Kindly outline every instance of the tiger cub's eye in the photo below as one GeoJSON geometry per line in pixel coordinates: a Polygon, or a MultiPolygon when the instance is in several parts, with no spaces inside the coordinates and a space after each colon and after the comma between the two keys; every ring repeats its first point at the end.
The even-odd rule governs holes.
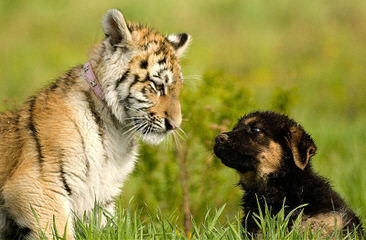
{"type": "Polygon", "coordinates": [[[161,94],[159,95],[164,95],[164,85],[162,84],[158,84],[154,82],[151,82],[150,85],[154,90],[155,92],[161,94]]]}

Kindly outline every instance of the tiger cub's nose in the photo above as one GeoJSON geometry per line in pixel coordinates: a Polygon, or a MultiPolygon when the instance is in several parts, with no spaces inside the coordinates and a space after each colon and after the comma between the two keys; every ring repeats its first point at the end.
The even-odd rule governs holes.
{"type": "Polygon", "coordinates": [[[176,126],[173,124],[175,123],[173,123],[167,118],[165,118],[165,127],[167,131],[176,129],[176,126]]]}

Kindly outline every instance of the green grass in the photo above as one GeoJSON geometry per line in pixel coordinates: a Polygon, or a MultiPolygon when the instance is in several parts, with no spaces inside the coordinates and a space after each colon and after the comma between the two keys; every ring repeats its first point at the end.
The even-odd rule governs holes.
{"type": "MultiPolygon", "coordinates": [[[[206,220],[207,210],[226,206],[215,229],[222,233],[232,233],[230,225],[237,229],[237,219],[242,191],[234,184],[239,180],[234,171],[225,167],[212,153],[213,140],[216,134],[225,129],[230,129],[241,115],[255,109],[269,109],[286,113],[301,123],[313,137],[318,147],[318,154],[311,160],[315,170],[330,180],[333,186],[366,224],[366,172],[365,168],[366,148],[366,31],[366,2],[362,0],[334,0],[330,2],[326,0],[278,0],[274,1],[254,0],[191,0],[179,1],[159,0],[155,1],[145,0],[121,1],[117,0],[91,1],[1,0],[0,5],[0,111],[17,107],[38,89],[74,65],[84,63],[87,59],[88,48],[103,38],[101,19],[107,9],[116,7],[121,9],[129,20],[145,23],[165,33],[188,31],[193,37],[193,42],[185,57],[181,60],[185,79],[181,100],[184,120],[182,126],[187,135],[180,143],[188,170],[187,184],[191,214],[203,237],[209,225],[206,220]]],[[[173,225],[164,225],[168,234],[182,233],[183,220],[183,192],[180,179],[180,170],[177,151],[173,143],[157,146],[142,146],[140,157],[135,171],[126,182],[119,200],[125,208],[131,197],[135,199],[129,207],[130,216],[136,215],[144,233],[154,226],[162,231],[162,225],[156,217],[159,211],[162,215],[161,219],[173,225]]]]}
{"type": "MultiPolygon", "coordinates": [[[[297,240],[330,239],[337,240],[346,239],[365,239],[359,237],[356,233],[350,232],[345,235],[340,232],[336,231],[331,235],[326,237],[319,231],[313,231],[308,227],[303,228],[300,223],[302,211],[294,222],[291,229],[288,228],[291,216],[296,210],[301,210],[303,206],[294,209],[286,216],[283,209],[272,217],[269,207],[265,206],[265,209],[260,209],[259,214],[254,216],[256,222],[261,231],[260,237],[251,235],[245,231],[241,224],[241,219],[238,214],[234,219],[223,221],[219,221],[222,217],[225,205],[220,208],[207,211],[202,222],[198,223],[192,218],[191,221],[192,227],[192,231],[186,235],[183,228],[178,224],[178,218],[174,213],[167,216],[160,212],[156,214],[150,213],[149,217],[143,217],[140,211],[135,211],[132,212],[120,204],[117,207],[117,215],[112,215],[98,206],[95,207],[93,212],[88,219],[77,219],[75,223],[76,239],[85,240],[94,240],[98,239],[109,240],[136,239],[162,239],[177,240],[194,239],[198,240],[221,239],[255,239],[259,237],[261,239],[277,239],[297,240]],[[101,224],[102,215],[106,217],[107,221],[105,225],[101,224]]],[[[61,231],[56,232],[53,239],[60,240],[64,239],[61,231]]],[[[47,237],[41,237],[42,240],[47,240],[47,237]]]]}

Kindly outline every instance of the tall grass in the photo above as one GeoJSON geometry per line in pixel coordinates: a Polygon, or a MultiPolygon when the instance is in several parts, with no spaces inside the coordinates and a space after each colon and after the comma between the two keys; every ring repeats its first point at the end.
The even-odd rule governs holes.
{"type": "MultiPolygon", "coordinates": [[[[297,240],[330,239],[334,240],[349,239],[365,239],[356,233],[350,232],[345,235],[341,232],[336,230],[331,235],[327,236],[320,231],[315,231],[308,227],[301,225],[302,212],[301,210],[305,205],[300,206],[294,209],[285,215],[285,204],[278,213],[272,214],[270,209],[266,204],[263,210],[259,206],[259,213],[254,216],[255,221],[261,231],[256,235],[252,235],[246,232],[241,223],[240,214],[236,215],[234,219],[221,221],[225,205],[217,209],[210,209],[206,212],[203,222],[197,223],[192,217],[192,232],[186,235],[183,228],[179,225],[177,216],[173,214],[167,216],[160,212],[156,214],[150,213],[149,217],[145,218],[139,211],[131,211],[120,204],[118,204],[116,215],[112,215],[104,210],[100,206],[95,206],[94,210],[88,218],[80,219],[76,219],[75,223],[76,239],[85,240],[94,240],[98,239],[109,240],[142,239],[146,240],[151,239],[158,240],[184,240],[188,239],[207,240],[225,239],[230,240],[240,239],[249,240],[254,239],[283,240],[297,240]],[[296,212],[301,212],[293,222],[291,222],[291,216],[296,212]],[[102,217],[107,219],[106,223],[102,224],[102,217]]],[[[65,239],[62,231],[55,231],[53,240],[60,240],[65,239]]],[[[48,240],[48,237],[41,237],[42,240],[48,240]]]]}

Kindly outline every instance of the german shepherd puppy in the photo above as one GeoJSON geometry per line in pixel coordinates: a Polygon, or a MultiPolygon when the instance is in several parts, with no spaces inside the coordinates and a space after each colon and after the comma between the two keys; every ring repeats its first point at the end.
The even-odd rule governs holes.
{"type": "MultiPolygon", "coordinates": [[[[268,111],[264,112],[257,111],[242,117],[235,126],[232,131],[219,134],[215,140],[214,152],[226,166],[236,169],[240,175],[240,185],[245,191],[242,201],[242,206],[245,215],[242,220],[243,227],[251,234],[259,233],[259,228],[253,218],[253,213],[258,213],[258,203],[264,210],[265,201],[273,214],[280,211],[285,200],[285,214],[303,204],[307,204],[303,209],[301,228],[309,227],[326,235],[331,235],[336,229],[344,232],[357,230],[360,235],[364,233],[360,220],[352,210],[347,206],[345,202],[331,187],[328,180],[316,174],[311,166],[310,161],[315,154],[317,149],[313,140],[298,123],[284,115],[268,111]]],[[[292,214],[292,221],[297,218],[300,210],[292,214]]]]}

